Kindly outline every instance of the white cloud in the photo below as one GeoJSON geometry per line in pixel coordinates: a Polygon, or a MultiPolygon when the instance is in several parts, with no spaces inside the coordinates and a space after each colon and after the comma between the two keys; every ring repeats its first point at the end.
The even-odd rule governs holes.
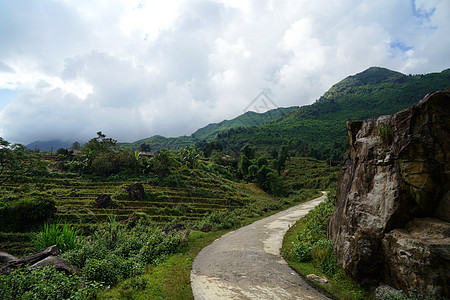
{"type": "Polygon", "coordinates": [[[133,1],[115,0],[49,1],[22,2],[14,1],[0,1],[0,89],[22,93],[8,104],[2,103],[0,115],[0,136],[25,143],[39,139],[89,139],[99,130],[120,141],[130,141],[158,134],[173,136],[188,134],[203,126],[239,115],[261,91],[265,91],[278,106],[310,104],[337,81],[371,66],[382,66],[407,73],[423,73],[440,71],[450,66],[449,46],[450,2],[446,0],[425,1],[383,0],[303,1],[293,0],[203,0],[133,1]]]}

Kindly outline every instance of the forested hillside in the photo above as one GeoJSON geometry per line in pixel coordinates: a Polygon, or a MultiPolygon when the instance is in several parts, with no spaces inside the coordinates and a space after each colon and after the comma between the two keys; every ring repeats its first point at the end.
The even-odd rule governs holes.
{"type": "Polygon", "coordinates": [[[345,128],[346,120],[361,120],[381,115],[394,113],[415,104],[429,92],[450,87],[450,69],[437,73],[422,75],[406,75],[383,68],[373,67],[360,73],[346,78],[333,86],[321,97],[314,104],[301,107],[292,111],[282,118],[256,127],[231,129],[218,134],[217,141],[224,149],[233,151],[241,148],[243,144],[250,143],[261,149],[276,147],[288,143],[302,155],[325,159],[340,160],[347,149],[347,134],[345,128]]]}
{"type": "Polygon", "coordinates": [[[133,150],[140,149],[144,151],[158,151],[163,148],[172,150],[188,146],[193,146],[198,142],[207,142],[215,138],[219,132],[223,132],[235,128],[242,128],[261,125],[281,117],[298,107],[289,107],[287,108],[279,108],[271,110],[264,113],[258,113],[251,111],[249,111],[233,119],[211,124],[199,129],[191,135],[189,136],[174,137],[168,138],[158,135],[145,139],[140,140],[133,143],[121,143],[120,145],[133,149],[133,150]]]}

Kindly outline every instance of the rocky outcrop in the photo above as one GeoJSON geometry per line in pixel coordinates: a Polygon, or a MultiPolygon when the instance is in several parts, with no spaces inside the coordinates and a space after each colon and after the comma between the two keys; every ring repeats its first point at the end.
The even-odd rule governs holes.
{"type": "Polygon", "coordinates": [[[386,268],[385,272],[386,276],[386,281],[390,282],[399,287],[408,287],[410,292],[436,296],[449,294],[450,264],[450,223],[434,218],[422,218],[420,219],[415,219],[407,224],[405,229],[395,229],[386,234],[382,242],[382,246],[386,268]]]}
{"type": "Polygon", "coordinates": [[[10,262],[19,260],[18,258],[8,253],[1,251],[0,252],[0,266],[4,265],[10,262]]]}
{"type": "Polygon", "coordinates": [[[56,245],[54,245],[47,248],[43,249],[36,253],[23,258],[19,259],[7,253],[3,252],[0,253],[2,257],[7,258],[0,262],[0,274],[8,274],[15,269],[27,267],[31,270],[39,267],[43,267],[53,265],[56,269],[56,270],[65,272],[67,275],[71,275],[75,274],[81,277],[82,273],[78,268],[66,260],[56,256],[60,253],[56,245]]]}
{"type": "Polygon", "coordinates": [[[450,89],[429,94],[415,106],[390,116],[382,116],[364,121],[347,122],[350,144],[350,150],[339,178],[339,184],[336,197],[336,209],[329,222],[328,236],[335,240],[335,250],[339,262],[350,275],[363,282],[377,284],[380,280],[406,291],[414,291],[431,296],[449,296],[448,291],[449,278],[448,273],[439,271],[444,266],[448,266],[449,232],[445,230],[440,231],[439,235],[429,235],[438,224],[449,224],[450,215],[450,89]],[[437,274],[435,278],[423,279],[429,273],[437,274]],[[421,232],[414,224],[424,224],[421,232]],[[411,273],[405,272],[409,265],[412,269],[411,273]]]}

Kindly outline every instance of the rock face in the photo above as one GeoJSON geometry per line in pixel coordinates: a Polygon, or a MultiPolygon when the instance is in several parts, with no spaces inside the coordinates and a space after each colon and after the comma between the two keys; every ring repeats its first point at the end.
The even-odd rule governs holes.
{"type": "Polygon", "coordinates": [[[336,197],[336,209],[329,222],[328,236],[335,240],[335,250],[339,262],[349,274],[359,281],[377,284],[380,280],[406,291],[414,291],[431,296],[449,296],[448,286],[450,281],[449,273],[441,270],[444,265],[449,271],[449,231],[445,229],[450,219],[450,89],[429,94],[415,106],[390,116],[382,116],[364,121],[348,122],[347,126],[350,142],[350,150],[339,178],[339,185],[336,197]],[[423,279],[432,273],[439,275],[423,279]],[[413,224],[422,224],[423,228],[418,228],[413,224]],[[437,235],[436,228],[441,228],[437,235]]]}

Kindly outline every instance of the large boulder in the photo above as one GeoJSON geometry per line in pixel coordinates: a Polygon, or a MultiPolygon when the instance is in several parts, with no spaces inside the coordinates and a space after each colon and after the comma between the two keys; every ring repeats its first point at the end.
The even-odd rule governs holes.
{"type": "Polygon", "coordinates": [[[8,274],[11,270],[24,267],[25,266],[34,264],[50,256],[55,256],[59,254],[59,251],[56,245],[55,245],[48,247],[39,251],[36,253],[17,260],[12,260],[5,264],[0,268],[0,273],[3,274],[8,274]]]}
{"type": "MultiPolygon", "coordinates": [[[[382,241],[386,234],[396,229],[404,228],[407,223],[416,218],[433,217],[445,222],[450,221],[450,133],[450,89],[429,94],[415,106],[390,116],[381,116],[364,121],[346,122],[350,143],[350,151],[344,162],[344,166],[339,178],[339,183],[335,201],[336,209],[329,221],[328,236],[335,240],[335,249],[338,261],[350,275],[363,282],[377,284],[385,279],[385,270],[391,268],[385,263],[382,241]]],[[[410,281],[400,286],[412,290],[419,290],[420,283],[410,281]]]]}
{"type": "Polygon", "coordinates": [[[125,190],[128,193],[131,200],[140,201],[144,200],[146,195],[143,185],[140,183],[136,183],[127,187],[125,190]]]}
{"type": "Polygon", "coordinates": [[[450,223],[434,218],[419,218],[408,223],[405,229],[395,229],[385,235],[382,241],[382,246],[386,264],[386,282],[393,284],[398,287],[413,293],[425,295],[436,298],[445,295],[449,295],[450,263],[450,223]]]}
{"type": "Polygon", "coordinates": [[[118,204],[114,201],[112,199],[110,195],[103,193],[102,193],[98,195],[98,196],[95,200],[95,207],[98,208],[121,208],[121,205],[118,204]]]}
{"type": "Polygon", "coordinates": [[[49,256],[45,258],[30,266],[29,269],[35,269],[40,267],[53,266],[59,271],[62,271],[66,273],[66,275],[71,275],[75,274],[76,275],[81,276],[82,274],[79,268],[71,264],[71,263],[64,259],[56,256],[49,256]]]}
{"type": "Polygon", "coordinates": [[[0,266],[4,265],[10,262],[19,260],[18,258],[8,253],[1,251],[0,252],[0,266]]]}

